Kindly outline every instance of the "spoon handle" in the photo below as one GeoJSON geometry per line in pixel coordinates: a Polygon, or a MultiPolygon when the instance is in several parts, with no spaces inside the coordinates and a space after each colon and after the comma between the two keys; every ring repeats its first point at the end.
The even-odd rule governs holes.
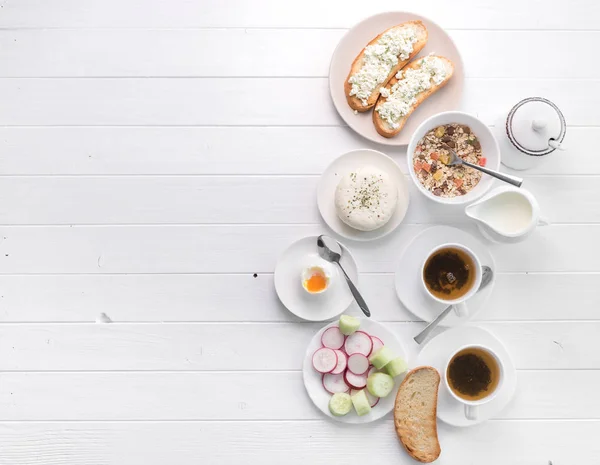
{"type": "Polygon", "coordinates": [[[337,262],[345,277],[347,283],[350,289],[352,294],[360,308],[367,317],[370,317],[371,315],[370,311],[366,303],[358,290],[351,280],[342,266],[339,262],[337,262]]]}
{"type": "Polygon", "coordinates": [[[523,179],[516,176],[509,175],[477,165],[464,161],[463,160],[462,164],[470,167],[475,169],[508,183],[517,187],[521,187],[522,183],[523,183],[523,179]]]}
{"type": "Polygon", "coordinates": [[[453,307],[450,305],[445,309],[432,321],[416,336],[415,335],[414,339],[416,343],[421,344],[438,325],[442,320],[446,317],[453,307]]]}

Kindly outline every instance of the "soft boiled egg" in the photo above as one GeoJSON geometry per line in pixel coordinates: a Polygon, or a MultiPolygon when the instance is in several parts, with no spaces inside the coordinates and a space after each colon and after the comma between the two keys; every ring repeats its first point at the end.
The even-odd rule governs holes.
{"type": "Polygon", "coordinates": [[[319,294],[327,290],[330,284],[333,273],[331,264],[324,262],[319,264],[313,264],[305,268],[302,273],[302,287],[310,294],[319,294]]]}

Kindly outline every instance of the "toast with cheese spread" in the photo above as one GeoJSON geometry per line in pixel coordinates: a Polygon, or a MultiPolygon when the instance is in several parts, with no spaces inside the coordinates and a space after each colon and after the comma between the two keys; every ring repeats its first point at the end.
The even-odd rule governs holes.
{"type": "Polygon", "coordinates": [[[437,412],[438,392],[440,381],[440,375],[434,367],[423,366],[414,369],[407,374],[399,388],[396,397],[393,415],[396,432],[402,444],[411,457],[420,462],[427,463],[435,461],[441,453],[437,432],[437,412]]]}
{"type": "Polygon", "coordinates": [[[353,109],[360,112],[368,111],[374,106],[379,96],[379,89],[387,84],[392,77],[426,46],[428,35],[427,29],[421,21],[415,20],[400,24],[386,30],[373,39],[361,52],[354,61],[344,85],[344,90],[349,106],[353,109]]]}
{"type": "Polygon", "coordinates": [[[380,97],[376,103],[373,118],[375,128],[380,135],[390,138],[396,135],[401,131],[410,115],[420,104],[446,84],[452,76],[454,71],[454,65],[450,60],[441,56],[429,55],[423,58],[416,59],[401,70],[392,78],[384,89],[380,90],[380,97]]]}

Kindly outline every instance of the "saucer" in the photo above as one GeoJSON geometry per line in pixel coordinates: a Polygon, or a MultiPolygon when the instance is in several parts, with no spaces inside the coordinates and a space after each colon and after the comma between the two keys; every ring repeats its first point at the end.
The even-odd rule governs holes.
{"type": "MultiPolygon", "coordinates": [[[[409,311],[422,320],[428,322],[432,321],[448,305],[436,301],[426,294],[421,283],[421,268],[427,254],[435,247],[441,244],[451,242],[462,244],[472,250],[479,258],[482,265],[486,265],[496,271],[495,263],[493,257],[485,245],[468,233],[459,229],[447,226],[435,226],[425,230],[415,237],[405,248],[401,254],[395,277],[395,285],[397,294],[401,302],[409,311]]],[[[469,315],[460,318],[455,312],[450,312],[446,318],[441,322],[440,326],[454,326],[469,320],[482,308],[492,292],[496,278],[495,274],[491,283],[467,301],[469,315]]]]}
{"type": "Polygon", "coordinates": [[[408,180],[394,160],[388,156],[378,151],[366,149],[360,149],[343,154],[331,163],[322,174],[317,189],[317,202],[320,213],[327,225],[337,234],[347,239],[359,241],[367,241],[381,238],[395,230],[405,217],[409,203],[409,191],[408,180]],[[335,195],[338,184],[344,175],[365,165],[369,165],[386,172],[397,186],[398,190],[398,200],[395,212],[387,223],[378,229],[371,231],[360,231],[349,226],[340,219],[335,208],[335,195]]]}
{"type": "MultiPolygon", "coordinates": [[[[278,297],[287,309],[300,318],[311,321],[323,321],[336,317],[347,309],[353,301],[353,297],[340,269],[336,264],[328,262],[319,257],[317,250],[317,236],[308,236],[290,245],[282,254],[277,263],[274,274],[274,284],[278,297]],[[318,265],[332,269],[330,284],[326,291],[320,294],[310,294],[302,288],[301,275],[304,269],[314,265],[318,265]]],[[[355,285],[358,285],[358,270],[356,262],[349,250],[340,243],[343,251],[341,263],[355,285]]]]}
{"type": "MultiPolygon", "coordinates": [[[[307,348],[303,364],[303,379],[308,395],[317,408],[327,416],[340,422],[352,424],[370,423],[383,417],[392,411],[395,402],[396,392],[405,375],[396,377],[393,391],[386,397],[381,399],[368,415],[358,416],[354,410],[344,416],[338,417],[332,415],[328,407],[331,396],[324,388],[322,382],[322,375],[314,370],[312,363],[312,357],[315,351],[322,346],[321,341],[321,335],[327,328],[339,325],[337,321],[324,327],[315,334],[307,348]]],[[[359,317],[361,325],[359,329],[379,338],[384,342],[386,347],[390,348],[397,357],[401,357],[408,362],[406,350],[396,335],[380,323],[372,319],[359,317]]]]}
{"type": "Polygon", "coordinates": [[[504,345],[489,332],[479,327],[468,325],[448,330],[440,334],[425,345],[417,356],[416,365],[428,365],[437,369],[442,378],[445,374],[445,366],[450,355],[464,345],[479,344],[487,346],[495,352],[504,366],[504,380],[496,397],[486,404],[479,406],[479,418],[475,420],[467,420],[464,414],[464,405],[453,398],[450,394],[442,379],[439,390],[437,415],[440,420],[450,425],[460,427],[470,426],[478,424],[498,416],[513,397],[517,387],[517,372],[513,362],[504,345]]]}

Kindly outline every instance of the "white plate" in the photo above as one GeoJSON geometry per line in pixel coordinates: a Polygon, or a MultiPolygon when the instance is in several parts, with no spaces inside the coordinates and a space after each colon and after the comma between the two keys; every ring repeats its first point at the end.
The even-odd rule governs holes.
{"type": "Polygon", "coordinates": [[[380,152],[366,149],[352,151],[340,156],[329,165],[321,176],[317,189],[317,202],[320,213],[327,225],[337,234],[348,239],[360,241],[366,241],[380,238],[392,232],[402,221],[406,214],[409,203],[409,194],[408,181],[400,168],[392,158],[380,152]],[[337,186],[344,175],[365,165],[370,165],[388,173],[392,180],[398,186],[398,200],[395,212],[388,222],[383,226],[373,231],[359,231],[349,226],[341,220],[337,214],[335,206],[335,194],[337,186]]]}
{"type": "MultiPolygon", "coordinates": [[[[317,249],[317,236],[310,236],[299,240],[288,247],[279,258],[274,274],[274,284],[278,297],[290,312],[303,319],[313,321],[323,321],[336,317],[347,309],[353,301],[353,297],[337,265],[325,261],[319,257],[317,249]],[[308,294],[302,286],[301,276],[303,269],[316,264],[331,268],[332,274],[329,288],[323,293],[314,295],[308,294]]],[[[343,250],[341,261],[342,265],[354,283],[358,287],[358,268],[352,255],[346,247],[340,244],[343,250]]]]}
{"type": "Polygon", "coordinates": [[[344,35],[334,52],[330,65],[329,82],[331,96],[338,113],[349,126],[360,135],[372,141],[382,144],[396,146],[407,145],[413,132],[425,119],[439,112],[459,109],[461,100],[464,81],[463,63],[458,50],[452,40],[442,28],[427,18],[407,12],[388,12],[372,16],[357,24],[344,35]],[[454,73],[447,85],[420,105],[410,117],[402,131],[394,138],[385,138],[377,133],[372,120],[372,111],[356,114],[348,105],[343,86],[355,58],[370,41],[382,32],[393,26],[411,20],[422,20],[428,31],[428,42],[418,56],[424,56],[432,52],[449,58],[454,64],[454,73]]]}
{"type": "MultiPolygon", "coordinates": [[[[368,423],[383,417],[393,410],[397,389],[405,375],[395,378],[395,386],[392,392],[386,397],[381,399],[369,414],[359,417],[354,410],[342,417],[333,416],[329,410],[328,405],[331,395],[324,388],[322,384],[322,374],[315,371],[312,365],[312,355],[321,345],[321,335],[327,328],[338,325],[337,321],[326,326],[317,332],[309,344],[305,356],[303,367],[303,378],[308,395],[315,405],[327,416],[341,422],[353,424],[368,423]]],[[[380,323],[374,320],[365,318],[359,318],[361,321],[360,330],[364,331],[373,336],[380,338],[398,357],[402,357],[408,362],[406,352],[402,344],[395,335],[380,323]]]]}
{"type": "MultiPolygon", "coordinates": [[[[444,243],[451,242],[463,244],[470,249],[479,257],[481,264],[489,266],[492,270],[496,271],[495,263],[493,257],[486,246],[474,237],[466,232],[459,229],[447,226],[433,226],[420,233],[406,246],[400,257],[395,277],[395,283],[397,295],[403,304],[409,311],[422,320],[428,322],[432,321],[447,305],[436,301],[426,294],[421,283],[421,268],[428,253],[435,247],[444,243]]],[[[466,317],[460,317],[454,312],[450,312],[446,318],[439,324],[443,326],[455,326],[471,319],[482,308],[492,292],[496,278],[495,274],[491,283],[467,301],[469,313],[466,317]]]]}
{"type": "Polygon", "coordinates": [[[475,425],[498,416],[515,394],[517,383],[517,372],[511,357],[502,343],[490,333],[482,328],[467,325],[461,327],[448,330],[439,335],[426,344],[418,355],[416,365],[428,365],[437,369],[441,377],[445,376],[445,366],[451,354],[464,345],[479,344],[487,346],[496,353],[504,366],[505,378],[496,397],[489,402],[479,407],[479,418],[475,420],[467,420],[464,414],[464,406],[450,395],[442,378],[438,398],[438,418],[449,425],[461,427],[475,425]]]}

